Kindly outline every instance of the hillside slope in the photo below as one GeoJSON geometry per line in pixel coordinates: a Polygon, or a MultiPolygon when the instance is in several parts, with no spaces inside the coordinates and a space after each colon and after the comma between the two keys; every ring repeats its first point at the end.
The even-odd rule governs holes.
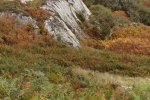
{"type": "MultiPolygon", "coordinates": [[[[132,16],[127,13],[133,11],[134,7],[124,11],[118,2],[118,0],[99,0],[95,0],[98,2],[93,2],[94,0],[83,0],[89,8],[89,10],[81,0],[21,0],[22,4],[19,0],[1,0],[0,3],[0,100],[81,100],[150,100],[150,28],[148,25],[149,21],[148,17],[149,13],[146,12],[150,10],[142,6],[142,11],[144,11],[147,16],[143,17],[141,21],[132,20],[132,16]],[[111,1],[115,1],[114,5],[108,6],[111,1]]],[[[126,5],[133,2],[125,2],[126,5]]],[[[134,14],[141,11],[137,11],[133,12],[134,14]]]]}

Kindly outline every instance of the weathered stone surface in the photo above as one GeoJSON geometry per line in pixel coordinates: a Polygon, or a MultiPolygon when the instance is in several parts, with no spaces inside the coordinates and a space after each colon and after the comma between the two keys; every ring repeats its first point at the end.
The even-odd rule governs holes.
{"type": "MultiPolygon", "coordinates": [[[[53,31],[49,30],[49,34],[50,32],[52,36],[53,35],[57,36],[58,33],[62,34],[63,35],[59,35],[62,37],[62,41],[66,41],[66,40],[70,42],[64,42],[66,43],[70,45],[70,44],[74,46],[77,46],[77,43],[79,47],[79,40],[77,39],[83,39],[85,36],[82,30],[78,24],[80,21],[78,17],[77,18],[77,13],[83,13],[83,15],[87,21],[91,13],[84,3],[83,2],[82,0],[48,0],[45,5],[42,6],[42,8],[55,13],[54,17],[55,16],[58,16],[59,17],[59,21],[62,21],[60,22],[57,25],[55,24],[56,29],[60,29],[59,30],[55,31],[57,30],[53,31]],[[63,22],[63,24],[61,24],[61,27],[59,25],[59,24],[60,23],[62,23],[63,22]],[[73,35],[73,39],[69,37],[71,37],[72,37],[73,35]],[[67,27],[67,31],[65,30],[64,29],[66,29],[67,27]],[[59,28],[57,28],[57,26],[59,26],[59,28]],[[64,34],[65,32],[65,36],[63,36],[64,34]],[[69,38],[67,39],[68,36],[69,38]],[[55,32],[59,32],[57,33],[55,32]],[[61,29],[62,28],[61,30],[60,27],[61,29]]],[[[52,28],[50,24],[49,25],[50,29],[52,28]]],[[[52,27],[54,23],[51,23],[52,25],[52,27]]],[[[49,27],[47,26],[46,26],[47,28],[49,27]]]]}
{"type": "Polygon", "coordinates": [[[45,21],[45,28],[47,28],[49,33],[51,34],[51,36],[58,40],[63,42],[71,46],[76,47],[80,47],[80,44],[78,40],[74,34],[72,32],[63,21],[63,19],[62,21],[59,17],[55,16],[56,17],[52,17],[45,21]]]}
{"type": "Polygon", "coordinates": [[[85,19],[88,19],[89,15],[91,14],[87,7],[85,5],[82,1],[83,0],[48,0],[46,4],[46,5],[43,6],[43,8],[54,12],[70,27],[79,38],[83,38],[84,36],[82,31],[78,24],[79,21],[80,23],[80,21],[77,16],[77,13],[82,12],[85,17],[85,19]]]}

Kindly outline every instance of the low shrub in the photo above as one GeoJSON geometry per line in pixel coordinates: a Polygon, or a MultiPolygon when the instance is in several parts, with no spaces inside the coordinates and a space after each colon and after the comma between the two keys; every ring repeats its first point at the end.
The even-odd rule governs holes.
{"type": "Polygon", "coordinates": [[[35,19],[36,19],[36,21],[40,23],[41,22],[43,22],[51,16],[51,14],[47,11],[40,8],[30,7],[29,6],[26,10],[29,14],[31,16],[35,19]]]}
{"type": "Polygon", "coordinates": [[[108,1],[104,0],[95,0],[95,4],[99,4],[103,5],[108,8],[112,9],[114,11],[122,10],[126,12],[126,13],[129,17],[131,21],[136,22],[144,23],[146,25],[150,25],[150,21],[149,20],[150,15],[149,11],[150,11],[149,7],[147,7],[149,3],[146,3],[149,1],[145,0],[106,0],[108,1]]]}
{"type": "Polygon", "coordinates": [[[119,11],[115,11],[112,13],[113,17],[120,18],[125,19],[123,20],[128,20],[129,18],[127,14],[126,15],[125,11],[117,10],[119,11]]]}
{"type": "Polygon", "coordinates": [[[110,33],[111,28],[114,26],[112,14],[111,10],[101,5],[94,5],[90,7],[90,9],[93,15],[91,15],[90,20],[89,22],[85,23],[87,27],[85,31],[87,34],[94,38],[101,39],[105,39],[110,33]]]}

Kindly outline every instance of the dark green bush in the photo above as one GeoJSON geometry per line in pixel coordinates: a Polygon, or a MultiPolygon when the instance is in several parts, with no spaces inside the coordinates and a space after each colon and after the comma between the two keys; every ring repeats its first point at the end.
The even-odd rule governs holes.
{"type": "Polygon", "coordinates": [[[147,25],[150,25],[150,8],[146,8],[144,5],[144,1],[142,0],[92,0],[95,2],[92,4],[99,4],[104,5],[104,6],[109,8],[115,11],[118,10],[124,10],[130,18],[130,20],[134,22],[138,22],[143,23],[147,25]]]}
{"type": "Polygon", "coordinates": [[[118,10],[122,9],[122,2],[125,0],[94,0],[94,4],[100,4],[110,8],[114,10],[118,10]]]}
{"type": "Polygon", "coordinates": [[[91,30],[92,32],[90,33],[95,34],[95,37],[99,39],[105,39],[109,34],[111,29],[114,25],[112,14],[112,11],[109,9],[101,5],[94,5],[90,7],[90,9],[93,15],[90,17],[90,22],[89,20],[91,30]]]}

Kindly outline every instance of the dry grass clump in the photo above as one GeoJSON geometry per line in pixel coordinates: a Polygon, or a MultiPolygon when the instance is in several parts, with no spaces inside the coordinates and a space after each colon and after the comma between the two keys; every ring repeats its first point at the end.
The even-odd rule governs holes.
{"type": "Polygon", "coordinates": [[[34,7],[30,6],[32,7],[28,7],[25,9],[30,17],[31,15],[33,19],[34,18],[37,22],[38,25],[40,29],[40,32],[42,35],[44,30],[45,32],[44,25],[44,21],[46,20],[51,16],[53,15],[50,13],[48,13],[50,12],[43,9],[36,7],[34,7]]]}
{"type": "Polygon", "coordinates": [[[42,22],[49,18],[51,15],[49,12],[40,8],[33,7],[29,7],[28,9],[27,7],[27,12],[34,18],[35,18],[37,22],[42,22]]]}
{"type": "Polygon", "coordinates": [[[27,26],[25,26],[18,24],[17,23],[15,17],[11,17],[8,15],[7,15],[3,17],[0,17],[0,28],[1,26],[0,30],[1,38],[1,43],[12,44],[17,44],[21,42],[25,42],[27,43],[31,42],[35,39],[35,35],[33,30],[29,30],[31,29],[27,26]]]}
{"type": "Polygon", "coordinates": [[[117,17],[118,19],[118,17],[124,19],[124,20],[128,20],[129,18],[127,14],[126,15],[125,11],[117,10],[119,11],[115,11],[111,14],[113,14],[113,17],[117,17]]]}
{"type": "MultiPolygon", "coordinates": [[[[149,85],[150,79],[147,77],[143,78],[139,77],[134,77],[122,76],[114,75],[107,73],[100,73],[96,71],[89,70],[83,69],[79,67],[76,67],[72,68],[72,73],[76,75],[77,76],[82,76],[84,80],[89,80],[91,84],[98,87],[101,86],[106,88],[103,90],[103,88],[100,88],[99,95],[97,95],[104,99],[100,99],[100,100],[109,100],[108,97],[111,98],[113,100],[133,100],[137,97],[142,98],[144,97],[144,100],[148,100],[149,99],[145,99],[150,93],[148,93],[149,91],[149,85]],[[107,93],[108,93],[109,89],[111,92],[109,94],[103,94],[106,92],[101,92],[101,91],[107,91],[107,93]],[[140,94],[143,94],[145,90],[146,91],[148,92],[143,95],[140,94]],[[138,93],[137,91],[138,89],[138,93]],[[107,88],[108,87],[110,88],[107,88]]],[[[95,100],[99,100],[99,99],[95,99],[95,100]]],[[[98,88],[97,89],[98,91],[98,88]]]]}
{"type": "Polygon", "coordinates": [[[93,83],[101,85],[116,84],[120,84],[122,86],[131,86],[135,84],[138,84],[143,83],[148,84],[150,83],[150,79],[147,77],[142,78],[140,77],[132,77],[124,76],[114,75],[107,73],[101,73],[96,71],[88,70],[78,67],[73,67],[75,68],[72,68],[73,73],[77,74],[78,75],[82,75],[90,80],[94,81],[93,82],[93,83]],[[129,81],[126,81],[127,80],[129,81]]]}
{"type": "Polygon", "coordinates": [[[117,38],[117,39],[105,41],[101,43],[104,45],[105,49],[108,49],[113,51],[124,52],[133,53],[137,54],[150,55],[150,43],[149,43],[150,41],[147,39],[143,40],[145,39],[135,38],[117,38]]]}
{"type": "Polygon", "coordinates": [[[113,35],[113,39],[118,38],[126,38],[130,37],[134,38],[149,39],[150,41],[150,33],[149,35],[150,31],[150,27],[148,26],[142,25],[132,24],[130,25],[129,25],[121,27],[115,27],[114,30],[113,35]]]}
{"type": "Polygon", "coordinates": [[[97,49],[99,49],[103,48],[103,47],[100,42],[102,42],[100,40],[92,39],[84,39],[86,40],[82,41],[82,44],[85,46],[97,49]]]}

